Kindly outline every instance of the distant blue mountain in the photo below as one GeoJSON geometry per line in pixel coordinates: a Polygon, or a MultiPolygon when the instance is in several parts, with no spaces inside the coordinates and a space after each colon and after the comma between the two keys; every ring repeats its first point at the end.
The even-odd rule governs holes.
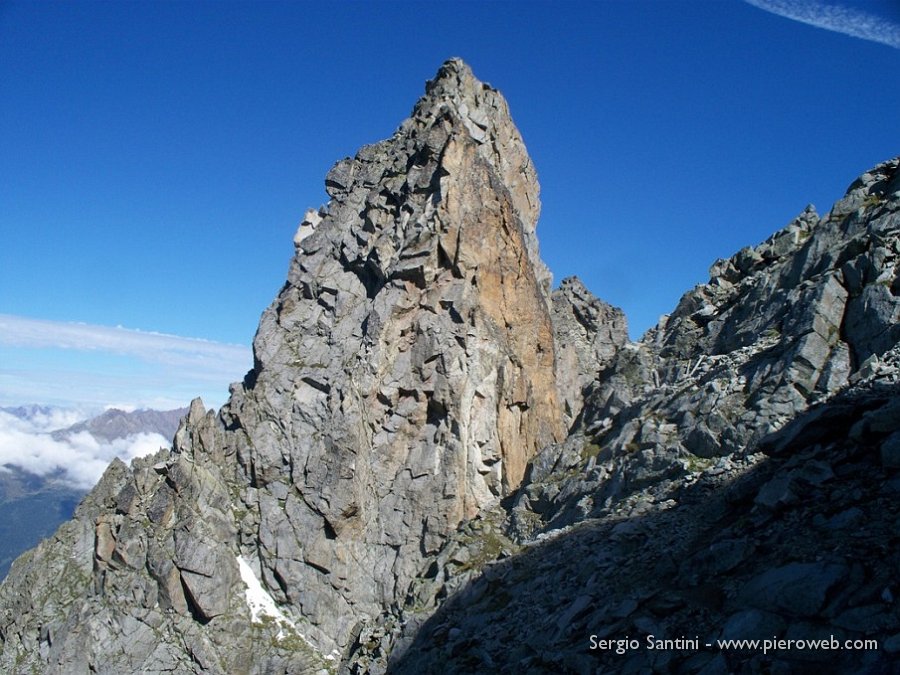
{"type": "MultiPolygon", "coordinates": [[[[76,507],[87,491],[62,480],[62,475],[39,476],[13,465],[0,466],[0,579],[5,577],[13,560],[22,553],[38,544],[42,539],[52,536],[60,524],[71,518],[76,507]]],[[[49,433],[56,440],[62,440],[77,433],[88,432],[102,443],[140,433],[158,433],[168,440],[173,437],[181,417],[188,411],[184,408],[169,411],[141,410],[130,412],[112,409],[90,419],[49,433]]],[[[40,417],[48,417],[58,410],[47,406],[30,405],[0,408],[1,411],[25,421],[40,417]]]]}

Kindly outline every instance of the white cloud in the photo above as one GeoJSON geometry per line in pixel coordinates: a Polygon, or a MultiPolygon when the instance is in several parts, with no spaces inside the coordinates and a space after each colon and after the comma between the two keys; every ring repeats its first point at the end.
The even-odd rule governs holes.
{"type": "Polygon", "coordinates": [[[161,409],[185,406],[198,395],[214,407],[224,403],[229,383],[241,380],[252,365],[252,353],[249,347],[124,328],[44,320],[0,314],[0,406],[34,403],[101,408],[113,404],[123,408],[149,407],[161,409]]]}
{"type": "Polygon", "coordinates": [[[82,409],[69,409],[54,407],[45,407],[32,410],[27,417],[19,417],[9,414],[5,411],[0,411],[0,418],[6,427],[15,428],[27,433],[46,433],[69,427],[90,417],[92,412],[82,409]]]}
{"type": "Polygon", "coordinates": [[[813,0],[744,0],[749,4],[780,16],[820,28],[844,34],[853,37],[883,44],[900,49],[900,25],[882,17],[840,4],[830,4],[813,0]]]}
{"type": "Polygon", "coordinates": [[[99,441],[88,432],[80,432],[63,439],[54,439],[40,421],[23,420],[0,410],[0,466],[11,465],[41,476],[52,475],[76,487],[89,489],[96,483],[113,458],[117,457],[128,463],[133,458],[153,453],[164,447],[169,447],[169,440],[156,433],[139,433],[107,443],[99,441]]]}
{"type": "Polygon", "coordinates": [[[34,348],[54,348],[99,351],[136,356],[142,359],[171,365],[195,368],[199,365],[213,369],[219,368],[230,371],[236,363],[247,364],[251,350],[244,346],[220,343],[206,340],[124,328],[34,319],[11,315],[0,314],[0,343],[12,346],[34,348]]]}

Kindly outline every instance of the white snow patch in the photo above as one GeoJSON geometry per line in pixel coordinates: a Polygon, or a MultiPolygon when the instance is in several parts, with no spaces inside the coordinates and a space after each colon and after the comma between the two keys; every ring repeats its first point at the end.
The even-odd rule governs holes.
{"type": "Polygon", "coordinates": [[[245,595],[247,604],[251,611],[251,620],[255,623],[261,623],[263,616],[271,617],[278,623],[281,629],[278,635],[279,639],[284,637],[284,627],[290,628],[299,635],[296,630],[296,626],[277,606],[270,594],[264,589],[248,563],[240,555],[236,557],[241,577],[247,588],[245,595]]]}
{"type": "MultiPolygon", "coordinates": [[[[288,637],[289,633],[301,639],[312,651],[319,653],[315,647],[297,628],[296,624],[279,609],[270,594],[265,590],[248,562],[241,556],[235,556],[241,577],[247,588],[245,595],[247,604],[251,611],[251,620],[255,623],[263,623],[263,617],[270,617],[277,622],[279,629],[276,639],[281,640],[288,637]]],[[[334,650],[323,658],[328,661],[334,661],[340,658],[340,651],[334,650]]],[[[316,674],[328,675],[329,670],[323,669],[316,674]]]]}
{"type": "Polygon", "coordinates": [[[303,220],[300,224],[293,240],[295,245],[299,247],[302,241],[307,237],[314,233],[314,232],[323,218],[318,209],[308,209],[303,220]]]}

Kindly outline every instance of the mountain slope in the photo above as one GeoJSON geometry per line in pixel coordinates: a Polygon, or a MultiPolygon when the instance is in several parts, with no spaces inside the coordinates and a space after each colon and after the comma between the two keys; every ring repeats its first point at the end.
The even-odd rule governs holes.
{"type": "Polygon", "coordinates": [[[877,166],[854,183],[826,217],[819,218],[811,207],[765,242],[712,265],[710,282],[687,292],[671,316],[640,342],[618,352],[616,360],[600,377],[582,415],[582,426],[564,445],[546,450],[532,475],[542,481],[549,466],[556,467],[550,482],[567,481],[562,500],[553,496],[561,486],[526,487],[520,504],[527,512],[533,502],[544,526],[556,527],[576,519],[601,512],[609,500],[619,500],[641,485],[684,477],[689,468],[750,451],[759,440],[814,404],[830,397],[872,366],[900,338],[900,283],[897,269],[900,178],[897,159],[877,166]],[[576,471],[576,480],[565,478],[565,471],[576,471]]]}
{"type": "MultiPolygon", "coordinates": [[[[52,534],[65,521],[71,518],[78,503],[88,491],[79,484],[75,484],[61,467],[41,475],[10,462],[0,470],[0,577],[5,577],[13,560],[25,551],[52,534]]],[[[164,439],[171,438],[187,408],[166,411],[142,410],[127,412],[115,409],[108,410],[96,417],[51,431],[54,419],[63,420],[72,416],[71,411],[37,406],[24,406],[17,408],[5,408],[1,411],[23,420],[26,434],[21,437],[22,445],[12,447],[14,451],[26,456],[31,452],[26,443],[33,441],[40,443],[52,438],[62,444],[57,455],[61,461],[67,456],[65,442],[78,434],[89,434],[78,437],[82,444],[91,443],[98,447],[141,434],[157,434],[164,439]]]]}
{"type": "Polygon", "coordinates": [[[360,644],[353,659],[358,671],[378,671],[392,653],[392,672],[559,671],[641,672],[646,668],[675,672],[802,672],[824,661],[843,671],[884,672],[900,645],[900,615],[893,578],[900,548],[896,529],[900,431],[900,373],[898,256],[900,252],[900,160],[893,159],[865,173],[823,219],[810,208],[766,242],[713,265],[710,282],[687,292],[672,315],[639,343],[624,345],[593,385],[580,421],[565,443],[548,447],[535,458],[521,490],[506,506],[485,512],[438,554],[433,574],[418,579],[404,609],[382,620],[390,628],[376,648],[360,644]],[[734,650],[688,646],[648,649],[647,634],[663,639],[771,639],[877,640],[883,651],[846,649],[836,657],[826,652],[734,650]],[[591,649],[591,635],[597,640],[637,638],[639,647],[591,649]],[[513,635],[517,646],[500,661],[494,658],[513,635]]]}
{"type": "Polygon", "coordinates": [[[24,471],[13,466],[0,471],[0,578],[6,575],[13,560],[45,538],[51,536],[61,524],[72,517],[77,504],[85,494],[85,490],[24,471]]]}
{"type": "Polygon", "coordinates": [[[140,409],[129,412],[112,408],[87,420],[53,432],[53,438],[64,439],[78,433],[87,432],[96,439],[108,442],[141,433],[155,433],[170,439],[176,431],[181,418],[189,411],[185,408],[162,411],[147,409],[140,409]]]}

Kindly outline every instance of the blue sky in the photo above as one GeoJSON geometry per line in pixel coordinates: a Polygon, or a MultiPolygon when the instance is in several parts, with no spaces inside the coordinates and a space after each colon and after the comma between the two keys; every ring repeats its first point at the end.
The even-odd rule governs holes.
{"type": "Polygon", "coordinates": [[[132,405],[179,403],[193,390],[216,406],[225,400],[227,384],[250,367],[249,346],[261,312],[276,295],[286,275],[294,231],[306,208],[324,204],[323,176],[335,161],[394,132],[444,58],[460,56],[506,96],[542,180],[543,213],[538,229],[542,252],[557,281],[576,273],[597,296],[625,309],[635,338],[673,308],[682,293],[705,280],[711,262],[766,238],[812,202],[824,213],[860,172],[900,152],[896,119],[900,104],[900,10],[897,2],[838,3],[780,0],[648,2],[49,3],[0,3],[0,318],[0,404],[120,401],[132,405]],[[79,339],[54,342],[54,322],[80,322],[79,339]],[[172,362],[166,350],[185,337],[176,351],[199,354],[191,368],[172,362]],[[51,338],[28,342],[41,330],[51,338]]]}

